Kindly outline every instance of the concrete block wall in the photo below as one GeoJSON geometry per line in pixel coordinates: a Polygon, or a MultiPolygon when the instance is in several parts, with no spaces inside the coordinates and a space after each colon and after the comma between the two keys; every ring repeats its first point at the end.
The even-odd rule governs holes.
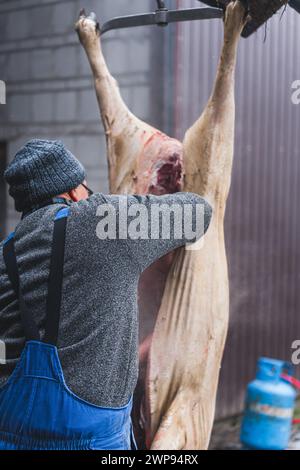
{"type": "MultiPolygon", "coordinates": [[[[94,190],[108,191],[108,186],[105,139],[95,95],[91,73],[87,59],[74,31],[74,23],[81,8],[96,12],[100,21],[103,22],[115,16],[151,11],[156,3],[150,0],[64,0],[0,0],[0,79],[7,83],[7,104],[0,106],[0,141],[7,141],[9,160],[23,143],[32,138],[62,139],[70,149],[80,158],[87,168],[89,184],[94,190]]],[[[153,65],[153,51],[158,37],[157,28],[139,28],[108,33],[103,39],[103,48],[111,71],[119,82],[123,96],[132,111],[141,118],[159,126],[159,114],[154,111],[160,109],[160,104],[156,102],[154,107],[151,97],[153,91],[155,72],[153,65]]],[[[18,220],[18,215],[14,212],[11,200],[7,209],[7,221],[5,232],[9,232],[18,220]]],[[[157,47],[155,52],[156,60],[161,51],[157,47]]]]}

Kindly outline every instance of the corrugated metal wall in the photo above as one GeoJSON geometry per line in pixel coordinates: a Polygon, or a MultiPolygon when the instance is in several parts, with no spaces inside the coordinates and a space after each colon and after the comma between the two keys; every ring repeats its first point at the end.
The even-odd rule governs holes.
{"type": "MultiPolygon", "coordinates": [[[[299,159],[300,105],[291,104],[292,82],[300,78],[300,15],[288,8],[281,18],[279,14],[267,24],[266,38],[264,28],[249,39],[241,41],[238,64],[236,90],[237,111],[235,156],[232,186],[226,217],[226,238],[229,262],[231,293],[231,312],[230,329],[221,374],[217,417],[236,413],[242,409],[246,383],[253,378],[257,358],[263,355],[284,359],[291,359],[291,343],[300,337],[300,285],[299,281],[300,251],[300,231],[299,214],[300,196],[299,159]]],[[[223,28],[219,19],[206,22],[184,23],[178,29],[178,58],[175,70],[177,77],[176,97],[177,109],[175,126],[177,136],[182,137],[185,131],[199,115],[210,95],[222,42],[223,28]]],[[[178,2],[181,7],[193,7],[201,5],[197,1],[184,0],[178,2]]]]}

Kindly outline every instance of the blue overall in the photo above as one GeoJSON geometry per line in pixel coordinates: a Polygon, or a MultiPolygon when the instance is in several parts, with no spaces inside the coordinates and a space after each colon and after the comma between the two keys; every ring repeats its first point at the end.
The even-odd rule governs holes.
{"type": "Polygon", "coordinates": [[[95,406],[77,397],[66,384],[56,345],[58,334],[62,289],[66,225],[69,209],[59,210],[55,219],[48,291],[45,337],[41,342],[37,327],[24,301],[20,286],[13,234],[4,243],[3,254],[10,280],[18,297],[22,324],[25,334],[26,344],[19,361],[8,381],[0,390],[0,450],[130,450],[137,449],[132,427],[131,414],[133,396],[126,405],[119,408],[108,408],[95,406]]]}

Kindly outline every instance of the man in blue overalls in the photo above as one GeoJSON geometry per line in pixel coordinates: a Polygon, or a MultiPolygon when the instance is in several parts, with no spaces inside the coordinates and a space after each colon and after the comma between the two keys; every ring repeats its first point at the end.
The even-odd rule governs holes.
{"type": "Polygon", "coordinates": [[[6,345],[6,362],[0,365],[0,450],[30,449],[35,450],[101,449],[124,450],[136,448],[131,419],[132,400],[138,373],[138,326],[137,291],[139,276],[150,264],[173,249],[199,239],[207,229],[211,218],[211,207],[199,196],[188,192],[162,196],[126,196],[94,194],[87,187],[85,170],[78,160],[58,141],[32,140],[20,149],[4,175],[16,208],[22,217],[14,233],[1,243],[0,268],[0,339],[6,345]],[[140,203],[147,209],[161,203],[165,213],[174,204],[202,205],[205,223],[193,238],[133,238],[121,236],[117,229],[115,236],[101,237],[100,214],[113,208],[118,215],[121,204],[129,209],[140,203]]]}

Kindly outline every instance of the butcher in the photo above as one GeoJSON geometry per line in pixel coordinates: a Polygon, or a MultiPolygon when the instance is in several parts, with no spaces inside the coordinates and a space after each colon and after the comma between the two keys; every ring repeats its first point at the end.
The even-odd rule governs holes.
{"type": "Polygon", "coordinates": [[[17,211],[21,216],[14,233],[1,243],[0,270],[0,339],[6,344],[6,361],[0,368],[0,450],[82,450],[87,449],[128,450],[137,448],[131,418],[132,403],[138,375],[138,329],[137,288],[140,275],[148,266],[174,249],[196,243],[208,229],[212,212],[211,206],[200,196],[189,192],[161,195],[108,195],[92,192],[87,185],[85,168],[61,141],[35,140],[28,141],[18,152],[4,174],[17,211]],[[116,222],[124,208],[128,208],[127,233],[116,222]],[[189,226],[185,225],[188,206],[192,215],[189,226]],[[164,224],[168,219],[170,228],[168,233],[164,224]]]}

